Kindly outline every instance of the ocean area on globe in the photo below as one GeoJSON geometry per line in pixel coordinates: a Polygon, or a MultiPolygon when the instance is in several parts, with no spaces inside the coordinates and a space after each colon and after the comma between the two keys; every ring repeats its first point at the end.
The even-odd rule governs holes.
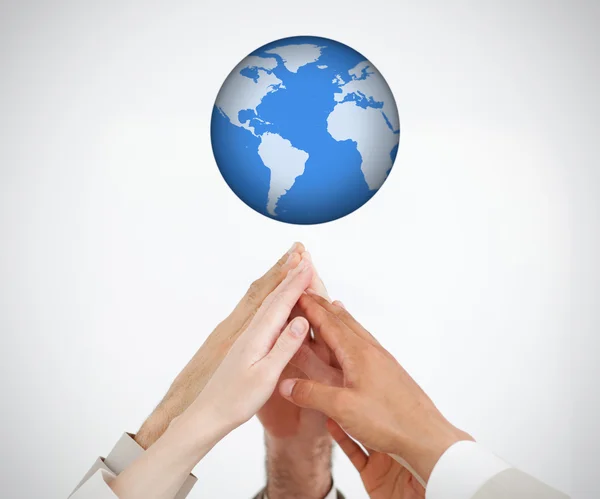
{"type": "Polygon", "coordinates": [[[318,224],[341,218],[361,207],[379,190],[392,170],[399,144],[400,128],[397,106],[390,87],[374,65],[354,49],[336,41],[320,37],[304,36],[277,40],[256,50],[242,60],[226,78],[216,98],[211,120],[211,142],[217,166],[229,187],[248,206],[271,219],[294,224],[318,224]]]}

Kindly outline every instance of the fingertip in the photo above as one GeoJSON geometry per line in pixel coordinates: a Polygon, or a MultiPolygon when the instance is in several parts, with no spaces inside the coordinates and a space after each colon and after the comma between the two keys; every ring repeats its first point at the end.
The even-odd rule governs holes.
{"type": "Polygon", "coordinates": [[[346,310],[346,308],[344,304],[340,301],[338,300],[336,300],[332,302],[332,304],[337,306],[345,310],[346,310]]]}
{"type": "Polygon", "coordinates": [[[311,287],[306,290],[307,299],[305,303],[306,306],[310,306],[316,304],[327,310],[326,305],[330,305],[330,302],[324,297],[316,291],[311,287]]]}
{"type": "Polygon", "coordinates": [[[307,306],[308,300],[312,299],[311,298],[309,294],[307,294],[307,290],[303,293],[302,294],[298,300],[297,305],[300,310],[306,310],[307,306]]]}
{"type": "Polygon", "coordinates": [[[319,306],[319,302],[320,296],[311,289],[306,289],[304,293],[303,293],[298,301],[299,308],[305,312],[312,309],[317,306],[319,306]]]}
{"type": "Polygon", "coordinates": [[[292,320],[290,327],[290,331],[294,337],[302,337],[307,334],[309,328],[309,324],[307,320],[303,317],[297,317],[292,320]]]}
{"type": "Polygon", "coordinates": [[[280,383],[279,387],[279,391],[282,396],[286,398],[291,398],[291,396],[292,392],[297,380],[295,379],[285,379],[280,383]]]}
{"type": "Polygon", "coordinates": [[[314,272],[313,266],[307,251],[301,254],[301,259],[295,269],[297,274],[303,274],[306,276],[310,276],[310,281],[307,283],[307,287],[312,280],[314,272]]]}

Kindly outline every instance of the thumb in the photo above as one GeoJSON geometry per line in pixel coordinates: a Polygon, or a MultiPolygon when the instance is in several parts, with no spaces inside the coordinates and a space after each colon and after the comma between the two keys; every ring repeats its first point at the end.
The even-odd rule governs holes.
{"type": "Polygon", "coordinates": [[[340,406],[339,401],[344,389],[342,388],[329,386],[312,380],[292,379],[286,379],[280,383],[279,391],[284,398],[301,407],[317,410],[325,414],[331,418],[336,419],[338,415],[340,406]]]}
{"type": "Polygon", "coordinates": [[[265,363],[277,372],[278,377],[289,362],[301,346],[309,330],[309,325],[307,320],[302,317],[295,317],[279,336],[271,350],[264,359],[265,363]]]}

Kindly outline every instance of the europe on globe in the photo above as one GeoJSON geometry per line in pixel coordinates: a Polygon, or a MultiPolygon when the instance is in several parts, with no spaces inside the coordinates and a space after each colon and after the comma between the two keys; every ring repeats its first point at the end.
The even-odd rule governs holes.
{"type": "Polygon", "coordinates": [[[400,129],[397,107],[390,88],[378,70],[361,54],[344,44],[321,37],[303,36],[282,39],[263,46],[244,58],[231,72],[222,85],[214,105],[211,124],[211,141],[216,162],[224,179],[237,196],[252,209],[272,219],[295,224],[318,224],[338,219],[361,207],[378,191],[391,171],[398,149],[400,129]]]}

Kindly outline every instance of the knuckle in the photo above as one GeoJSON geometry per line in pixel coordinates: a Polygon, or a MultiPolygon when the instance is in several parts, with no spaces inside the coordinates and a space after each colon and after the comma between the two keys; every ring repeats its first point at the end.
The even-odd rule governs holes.
{"type": "Polygon", "coordinates": [[[282,302],[283,298],[283,293],[281,292],[274,292],[269,296],[271,305],[278,305],[282,302]]]}
{"type": "Polygon", "coordinates": [[[340,419],[345,420],[352,419],[352,414],[356,405],[349,396],[348,392],[345,390],[340,390],[331,395],[331,406],[334,414],[336,414],[340,419]]]}
{"type": "Polygon", "coordinates": [[[263,306],[267,307],[272,305],[275,298],[277,296],[276,291],[272,291],[266,296],[262,303],[263,306]]]}
{"type": "Polygon", "coordinates": [[[329,384],[340,387],[344,385],[344,381],[343,374],[334,368],[330,368],[328,376],[327,376],[329,384]]]}
{"type": "Polygon", "coordinates": [[[338,328],[342,327],[343,323],[340,318],[336,315],[331,313],[327,313],[325,317],[326,325],[329,327],[334,327],[338,328]]]}
{"type": "Polygon", "coordinates": [[[336,314],[339,318],[341,320],[345,323],[347,323],[351,321],[353,319],[351,315],[345,310],[340,308],[340,310],[336,312],[336,314]]]}
{"type": "Polygon", "coordinates": [[[261,279],[257,279],[251,283],[248,289],[246,294],[246,298],[250,303],[255,304],[260,301],[260,292],[262,288],[262,283],[261,279]]]}
{"type": "Polygon", "coordinates": [[[291,342],[289,336],[290,335],[281,335],[277,341],[276,340],[275,346],[279,352],[284,353],[286,353],[290,351],[291,347],[291,342]]]}
{"type": "Polygon", "coordinates": [[[290,255],[289,253],[286,253],[280,257],[271,270],[276,272],[280,271],[287,261],[290,255]]]}
{"type": "Polygon", "coordinates": [[[334,316],[328,313],[326,313],[321,316],[319,321],[318,321],[320,329],[321,328],[329,329],[334,327],[337,325],[335,319],[334,321],[334,316]]]}
{"type": "Polygon", "coordinates": [[[276,308],[280,308],[281,307],[286,308],[290,308],[290,312],[292,307],[288,307],[287,301],[288,299],[285,292],[280,292],[278,293],[273,293],[273,294],[269,296],[269,305],[276,308]]]}
{"type": "Polygon", "coordinates": [[[292,394],[294,399],[302,403],[309,403],[311,400],[311,395],[313,387],[313,382],[297,382],[295,386],[292,394]]]}

